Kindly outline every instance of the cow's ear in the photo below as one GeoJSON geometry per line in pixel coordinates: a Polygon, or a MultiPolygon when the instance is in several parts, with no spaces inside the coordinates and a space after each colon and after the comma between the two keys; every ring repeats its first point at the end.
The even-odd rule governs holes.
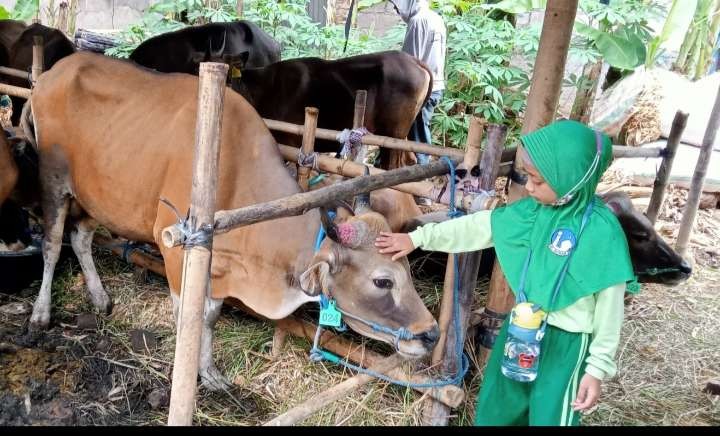
{"type": "Polygon", "coordinates": [[[302,273],[299,280],[301,289],[307,294],[311,296],[318,296],[324,289],[329,290],[332,284],[332,280],[331,276],[337,271],[337,257],[333,250],[325,247],[315,255],[308,269],[302,273]]]}

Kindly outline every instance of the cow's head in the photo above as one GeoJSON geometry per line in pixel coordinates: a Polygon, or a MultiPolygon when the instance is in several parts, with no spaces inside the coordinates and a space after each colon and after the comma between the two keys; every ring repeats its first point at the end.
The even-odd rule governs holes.
{"type": "Polygon", "coordinates": [[[658,283],[668,285],[675,285],[688,279],[692,270],[685,260],[667,244],[655,230],[652,224],[644,214],[637,211],[626,193],[618,191],[614,191],[601,196],[604,201],[617,217],[625,233],[629,248],[634,270],[640,282],[651,283],[658,283]]]}
{"type": "Polygon", "coordinates": [[[314,256],[309,267],[300,277],[301,288],[310,295],[315,296],[323,292],[335,299],[338,308],[345,312],[343,319],[354,330],[362,334],[394,345],[399,353],[406,357],[421,357],[431,351],[438,340],[439,332],[437,323],[422,301],[414,288],[407,259],[400,262],[392,261],[390,256],[380,254],[373,243],[380,231],[390,231],[387,220],[381,215],[369,209],[367,197],[363,197],[355,206],[354,213],[348,206],[344,212],[340,207],[335,218],[331,218],[326,210],[321,210],[323,223],[328,236],[314,256]],[[412,336],[402,339],[374,328],[370,323],[397,331],[406,330],[412,336]]]}

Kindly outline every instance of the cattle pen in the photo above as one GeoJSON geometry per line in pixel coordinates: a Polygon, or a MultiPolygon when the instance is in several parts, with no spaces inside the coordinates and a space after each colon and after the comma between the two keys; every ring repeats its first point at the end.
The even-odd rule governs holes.
{"type": "MultiPolygon", "coordinates": [[[[318,155],[313,149],[314,139],[337,140],[343,132],[317,128],[318,110],[307,107],[304,126],[273,120],[264,120],[269,129],[302,136],[304,144],[299,148],[278,144],[283,158],[297,165],[298,184],[307,191],[312,169],[354,178],[329,187],[262,204],[231,211],[215,211],[213,205],[201,209],[206,218],[195,220],[196,232],[203,224],[212,226],[215,232],[228,231],[236,227],[285,216],[300,214],[331,201],[386,187],[439,202],[438,188],[425,179],[448,173],[453,165],[463,163],[467,169],[479,163],[484,176],[482,190],[493,190],[497,176],[510,177],[514,162],[515,148],[505,149],[505,132],[502,126],[486,123],[480,119],[472,117],[465,150],[427,146],[410,141],[367,134],[361,137],[358,144],[449,157],[453,164],[440,160],[429,165],[386,171],[369,167],[369,175],[363,175],[367,167],[361,162],[367,151],[360,147],[348,160],[318,155]],[[485,150],[480,152],[484,133],[488,135],[485,150]]],[[[460,299],[464,299],[460,331],[452,329],[453,309],[452,294],[455,270],[452,257],[448,257],[439,319],[441,330],[441,339],[432,357],[433,364],[441,368],[441,375],[454,373],[459,367],[452,355],[444,353],[459,335],[462,343],[470,322],[469,303],[477,281],[478,253],[473,253],[460,259],[459,275],[461,279],[460,299]]],[[[401,381],[419,383],[429,382],[429,376],[404,372],[399,368],[401,361],[397,356],[385,356],[325,330],[318,342],[321,346],[358,365],[363,365],[401,381]]],[[[204,118],[213,112],[208,108],[222,111],[222,86],[218,85],[222,75],[216,72],[215,89],[207,77],[201,73],[199,104],[197,155],[207,157],[206,169],[211,168],[217,146],[210,152],[201,147],[211,146],[220,129],[217,112],[214,119],[204,118]]],[[[617,157],[663,157],[662,171],[658,173],[652,195],[652,210],[656,213],[662,202],[673,160],[675,147],[682,131],[682,122],[677,120],[666,148],[649,149],[615,146],[612,153],[617,157]]],[[[299,423],[326,404],[372,380],[368,375],[355,375],[266,423],[270,425],[289,425],[299,423]]],[[[460,406],[467,398],[461,386],[450,385],[441,387],[416,389],[434,400],[424,416],[427,424],[447,424],[449,410],[460,406]]],[[[199,329],[180,335],[189,318],[199,322],[197,311],[202,312],[202,301],[208,280],[206,272],[211,261],[207,247],[195,246],[194,251],[206,251],[198,269],[196,290],[182,295],[194,295],[196,300],[183,306],[185,310],[196,310],[194,318],[189,312],[178,326],[177,350],[187,353],[185,342],[191,335],[199,342],[199,329]]],[[[286,333],[312,340],[318,326],[291,316],[277,322],[273,342],[273,355],[281,349],[286,333]]],[[[117,240],[98,235],[94,239],[98,246],[110,248],[143,268],[163,274],[162,261],[135,250],[128,250],[119,245],[117,240]]],[[[196,385],[188,382],[184,394],[173,394],[173,398],[183,402],[183,407],[171,404],[169,424],[191,424],[196,385]]],[[[164,243],[168,246],[184,245],[186,235],[173,226],[164,232],[164,243]]],[[[32,90],[0,84],[0,92],[25,98],[30,98],[32,90]]],[[[39,54],[28,82],[33,83],[42,71],[42,42],[36,41],[39,54]]],[[[449,207],[468,208],[474,197],[460,194],[449,207]]],[[[213,188],[213,182],[199,180],[197,184],[207,189],[206,195],[193,194],[193,198],[208,198],[213,188]]],[[[356,95],[356,121],[362,120],[363,92],[356,95]]],[[[28,79],[27,73],[16,70],[0,69],[0,73],[28,79]]],[[[195,177],[212,178],[212,169],[195,172],[195,177]]],[[[484,205],[489,209],[501,203],[498,195],[484,205]]],[[[186,381],[194,379],[191,368],[184,375],[186,381]]],[[[194,200],[190,215],[194,217],[198,206],[194,200]]],[[[190,255],[186,253],[186,264],[195,264],[190,255]]],[[[208,66],[204,68],[215,68],[222,73],[223,66],[208,66]]],[[[358,121],[351,129],[363,127],[358,121]]],[[[485,323],[490,331],[494,326],[485,323]]],[[[184,361],[184,355],[175,361],[184,361]]]]}

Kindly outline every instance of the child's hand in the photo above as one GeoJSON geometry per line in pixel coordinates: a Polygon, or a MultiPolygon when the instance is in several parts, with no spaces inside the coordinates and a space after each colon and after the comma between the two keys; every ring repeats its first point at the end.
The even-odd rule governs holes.
{"type": "Polygon", "coordinates": [[[398,233],[380,232],[380,236],[376,237],[375,246],[378,247],[381,254],[394,253],[392,257],[393,261],[405,256],[414,250],[415,248],[410,237],[405,233],[398,233]]]}
{"type": "Polygon", "coordinates": [[[583,411],[587,410],[595,405],[599,398],[601,390],[601,381],[598,379],[586,373],[581,380],[576,399],[573,403],[573,411],[583,411]]]}

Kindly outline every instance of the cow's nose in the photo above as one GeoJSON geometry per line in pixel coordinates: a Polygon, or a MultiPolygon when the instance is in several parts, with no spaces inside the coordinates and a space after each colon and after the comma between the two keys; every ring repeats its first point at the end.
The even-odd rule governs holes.
{"type": "Polygon", "coordinates": [[[679,266],[680,271],[686,274],[690,275],[692,271],[692,268],[684,259],[681,264],[679,266]]]}
{"type": "Polygon", "coordinates": [[[420,334],[418,338],[422,341],[424,348],[430,349],[434,347],[438,340],[440,334],[439,329],[436,324],[433,328],[420,334]]]}

